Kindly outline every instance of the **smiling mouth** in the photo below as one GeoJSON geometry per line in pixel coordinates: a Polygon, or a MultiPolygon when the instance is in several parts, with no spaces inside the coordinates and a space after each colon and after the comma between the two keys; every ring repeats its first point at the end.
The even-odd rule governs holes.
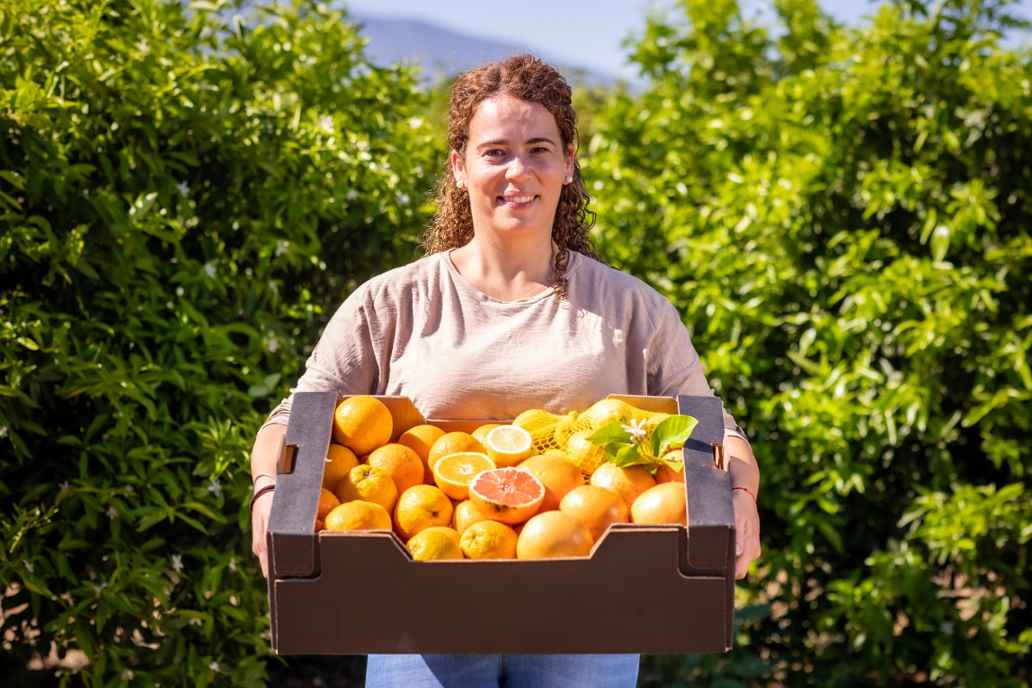
{"type": "Polygon", "coordinates": [[[521,194],[523,195],[499,196],[495,199],[498,205],[503,205],[514,208],[524,208],[529,206],[540,197],[532,194],[521,194]]]}

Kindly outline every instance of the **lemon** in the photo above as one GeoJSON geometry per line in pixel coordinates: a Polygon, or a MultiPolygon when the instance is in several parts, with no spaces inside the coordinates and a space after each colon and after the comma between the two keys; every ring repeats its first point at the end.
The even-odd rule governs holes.
{"type": "Polygon", "coordinates": [[[584,474],[590,475],[599,467],[604,459],[604,451],[602,447],[592,443],[588,438],[593,434],[593,430],[581,430],[570,436],[566,446],[568,456],[584,474]]]}
{"type": "Polygon", "coordinates": [[[571,411],[557,421],[556,425],[553,432],[553,438],[556,446],[560,448],[566,447],[569,439],[574,432],[582,426],[578,421],[578,415],[576,411],[571,411]]]}
{"type": "Polygon", "coordinates": [[[512,466],[529,457],[533,452],[533,442],[531,434],[525,429],[517,425],[502,425],[489,431],[483,443],[488,455],[498,467],[512,466]]]}
{"type": "Polygon", "coordinates": [[[561,416],[556,415],[542,409],[529,409],[519,414],[514,420],[512,424],[526,430],[531,436],[535,452],[540,453],[551,447],[555,447],[554,433],[561,416]]]}

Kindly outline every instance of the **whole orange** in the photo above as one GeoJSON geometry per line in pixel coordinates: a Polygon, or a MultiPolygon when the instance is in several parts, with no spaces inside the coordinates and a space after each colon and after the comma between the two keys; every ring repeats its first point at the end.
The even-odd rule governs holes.
{"type": "Polygon", "coordinates": [[[455,505],[452,522],[452,527],[461,534],[472,524],[484,520],[489,520],[490,517],[476,506],[471,500],[467,499],[455,505]]]}
{"type": "Polygon", "coordinates": [[[588,528],[594,541],[598,540],[612,523],[628,523],[628,507],[620,496],[610,490],[592,485],[583,485],[575,488],[566,494],[560,502],[559,510],[574,517],[588,528]]]}
{"type": "Polygon", "coordinates": [[[571,461],[563,455],[553,454],[544,454],[531,457],[520,463],[518,467],[532,473],[545,486],[545,496],[540,508],[541,512],[557,509],[562,498],[570,491],[576,487],[584,484],[584,478],[576,464],[571,461]]]}
{"type": "Polygon", "coordinates": [[[484,446],[467,432],[455,431],[444,434],[434,442],[428,455],[427,461],[431,471],[436,460],[448,454],[460,452],[484,452],[484,446]]]}
{"type": "Polygon", "coordinates": [[[460,547],[459,534],[452,528],[441,526],[432,526],[422,530],[407,541],[406,546],[415,561],[427,561],[457,559],[463,559],[463,552],[460,547]]]}
{"type": "Polygon", "coordinates": [[[395,527],[398,533],[406,542],[420,531],[433,526],[449,526],[453,513],[452,501],[436,486],[417,484],[402,492],[395,507],[394,518],[395,527]]]}
{"type": "Polygon", "coordinates": [[[429,484],[432,479],[432,473],[428,461],[429,452],[435,441],[445,434],[444,430],[429,424],[421,424],[407,430],[399,436],[397,442],[410,448],[419,456],[424,465],[424,482],[429,484]]]}
{"type": "Polygon", "coordinates": [[[324,520],[327,514],[334,508],[340,504],[340,501],[335,494],[326,488],[321,488],[317,508],[317,520],[324,520]]]}
{"type": "Polygon", "coordinates": [[[336,493],[337,497],[343,502],[355,500],[362,500],[377,503],[389,512],[393,509],[399,493],[393,479],[385,471],[367,464],[360,464],[352,469],[347,477],[338,482],[336,493]]]}
{"type": "Polygon", "coordinates": [[[338,505],[325,517],[325,529],[332,531],[371,530],[391,530],[390,514],[379,504],[358,500],[338,505]]]}
{"type": "Polygon", "coordinates": [[[336,486],[341,479],[347,476],[351,469],[358,465],[358,460],[353,451],[342,445],[330,443],[324,468],[322,486],[332,491],[336,491],[336,486]]]}
{"type": "Polygon", "coordinates": [[[397,443],[390,443],[375,449],[368,457],[367,461],[368,465],[380,469],[393,479],[400,494],[410,487],[424,482],[423,463],[416,452],[404,445],[397,443]]]}
{"type": "Polygon", "coordinates": [[[393,419],[386,405],[380,400],[370,396],[352,396],[340,402],[335,409],[333,433],[334,441],[347,447],[358,455],[366,454],[389,441],[393,431],[393,419]]]}
{"type": "Polygon", "coordinates": [[[679,449],[666,452],[663,457],[664,461],[669,461],[676,462],[681,467],[677,470],[673,469],[665,463],[661,463],[655,477],[657,483],[676,481],[684,482],[685,479],[684,474],[683,451],[679,449]]]}
{"type": "Polygon", "coordinates": [[[526,522],[518,536],[516,554],[518,559],[540,559],[560,557],[579,557],[588,555],[593,544],[593,539],[588,529],[575,518],[560,511],[547,511],[536,515],[526,522]]]}
{"type": "Polygon", "coordinates": [[[633,523],[642,524],[687,524],[686,495],[684,483],[675,481],[658,484],[646,490],[640,494],[631,506],[631,515],[633,523]]]}
{"type": "Polygon", "coordinates": [[[471,525],[461,534],[460,545],[463,554],[470,559],[508,559],[515,558],[518,537],[515,531],[509,526],[496,521],[484,520],[471,525]]]}
{"type": "Polygon", "coordinates": [[[591,475],[590,484],[610,490],[620,495],[624,500],[628,507],[632,505],[637,496],[655,484],[655,480],[644,467],[638,466],[623,468],[607,461],[601,464],[591,475]]]}
{"type": "Polygon", "coordinates": [[[669,467],[665,465],[661,465],[658,470],[655,476],[656,483],[675,482],[684,482],[685,480],[683,466],[679,471],[675,472],[669,467]]]}

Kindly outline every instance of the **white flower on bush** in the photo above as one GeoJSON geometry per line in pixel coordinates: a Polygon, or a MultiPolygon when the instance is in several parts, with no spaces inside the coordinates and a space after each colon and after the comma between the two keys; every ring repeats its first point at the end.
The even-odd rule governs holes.
{"type": "Polygon", "coordinates": [[[183,568],[182,557],[178,554],[172,554],[171,557],[171,565],[174,570],[178,573],[182,572],[183,568]]]}

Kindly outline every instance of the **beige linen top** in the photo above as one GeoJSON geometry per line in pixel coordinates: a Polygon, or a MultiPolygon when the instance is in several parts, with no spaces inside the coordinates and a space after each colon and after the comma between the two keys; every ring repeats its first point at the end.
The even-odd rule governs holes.
{"type": "MultiPolygon", "coordinates": [[[[640,280],[573,251],[568,263],[567,300],[558,299],[551,288],[527,299],[500,302],[475,289],[457,270],[448,252],[439,252],[374,277],[355,290],[336,311],[318,341],[293,391],[335,391],[341,394],[407,395],[426,418],[512,418],[525,409],[536,407],[555,412],[582,410],[609,393],[661,395],[713,395],[696,351],[675,308],[664,297],[640,280]]],[[[271,413],[265,424],[287,424],[292,397],[288,396],[271,413]]],[[[726,427],[736,429],[734,419],[725,412],[726,427]]]]}

